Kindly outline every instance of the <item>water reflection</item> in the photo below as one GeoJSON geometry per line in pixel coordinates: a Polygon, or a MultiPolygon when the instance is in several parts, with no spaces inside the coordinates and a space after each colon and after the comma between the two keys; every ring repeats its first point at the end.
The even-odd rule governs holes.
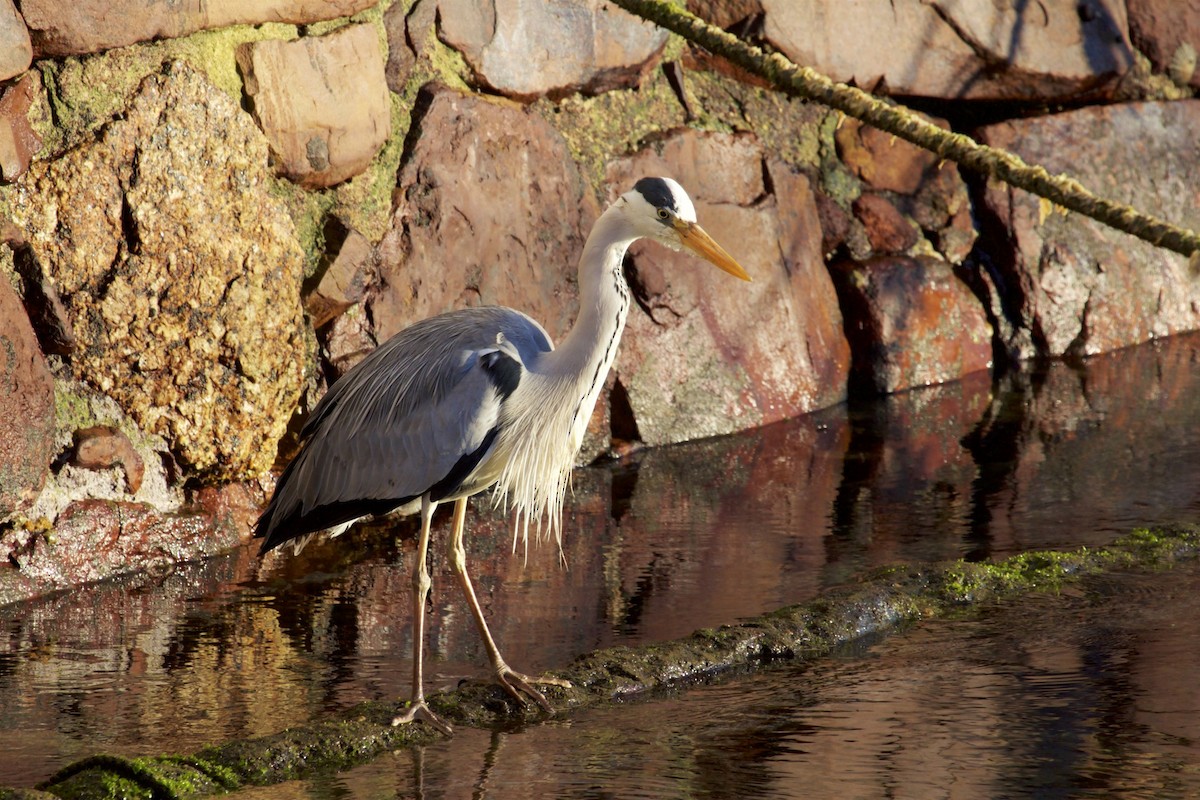
{"type": "MultiPolygon", "coordinates": [[[[841,407],[746,434],[641,453],[623,464],[578,472],[564,525],[567,569],[561,569],[552,546],[513,556],[508,521],[486,508],[472,512],[469,556],[481,601],[511,665],[535,673],[598,647],[675,637],[803,600],[880,564],[1008,555],[1025,549],[1102,544],[1138,525],[1200,519],[1196,488],[1200,483],[1200,338],[1193,335],[1007,378],[994,387],[986,375],[853,408],[841,407]]],[[[407,696],[411,522],[310,545],[300,556],[259,563],[249,548],[154,579],[131,579],[0,611],[0,785],[29,786],[75,758],[100,750],[133,755],[188,751],[230,738],[269,733],[365,699],[407,696]]],[[[580,715],[515,733],[462,732],[423,767],[405,755],[354,772],[398,792],[419,778],[431,796],[454,796],[459,779],[468,795],[488,762],[488,787],[543,780],[549,763],[563,765],[552,792],[598,796],[621,769],[631,771],[620,796],[722,794],[715,781],[729,775],[783,796],[782,780],[842,782],[847,763],[870,777],[861,796],[917,796],[926,779],[948,796],[946,775],[973,764],[1019,758],[1056,774],[1085,756],[1094,765],[1103,754],[1046,744],[1059,728],[1089,743],[1145,721],[1122,680],[1135,680],[1080,647],[1067,648],[1080,665],[1058,686],[1054,672],[1016,672],[1057,652],[1052,639],[1011,652],[997,631],[979,622],[970,660],[931,662],[918,630],[863,657],[797,674],[764,676],[708,689],[675,701],[580,715]],[[1020,691],[1041,691],[1035,706],[1012,705],[1020,691]],[[871,708],[889,725],[862,721],[871,708]],[[587,768],[567,769],[584,752],[587,768]],[[1016,707],[1033,722],[1013,721],[1016,707]],[[884,772],[897,784],[881,791],[884,772]],[[638,742],[632,753],[613,743],[638,742]]],[[[428,687],[444,689],[485,674],[486,659],[438,545],[434,544],[428,687]]],[[[1138,681],[1157,665],[1193,664],[1191,643],[1169,638],[1156,645],[1162,658],[1139,663],[1138,681]]],[[[294,785],[290,791],[326,797],[319,783],[294,785]]],[[[1114,638],[1092,630],[1103,650],[1114,638]]]]}
{"type": "Polygon", "coordinates": [[[969,621],[934,620],[859,646],[808,668],[783,668],[613,709],[588,709],[561,720],[507,732],[465,731],[453,741],[388,756],[337,777],[241,794],[237,798],[521,797],[636,798],[713,797],[800,798],[1174,798],[1200,794],[1200,693],[1193,678],[1200,666],[1200,617],[1189,613],[1200,590],[1200,569],[1192,565],[1166,575],[1111,576],[1073,588],[1063,597],[1027,597],[969,621]]]}

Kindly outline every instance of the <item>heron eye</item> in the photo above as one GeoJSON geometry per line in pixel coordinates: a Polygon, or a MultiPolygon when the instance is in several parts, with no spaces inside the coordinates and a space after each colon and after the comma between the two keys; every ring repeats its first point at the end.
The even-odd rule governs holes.
{"type": "Polygon", "coordinates": [[[657,216],[660,220],[666,220],[669,216],[669,212],[664,208],[659,207],[656,212],[657,216]]]}

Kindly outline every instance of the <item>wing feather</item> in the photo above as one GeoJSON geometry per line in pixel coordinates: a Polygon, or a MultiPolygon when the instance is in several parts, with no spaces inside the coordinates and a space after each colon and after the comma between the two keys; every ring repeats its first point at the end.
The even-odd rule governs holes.
{"type": "Polygon", "coordinates": [[[478,308],[456,311],[425,320],[398,333],[339,380],[320,401],[302,431],[303,447],[281,476],[269,506],[259,519],[255,536],[264,537],[263,552],[294,538],[369,514],[382,513],[405,504],[436,488],[443,498],[452,494],[473,474],[493,443],[501,418],[501,406],[523,374],[527,362],[553,347],[543,329],[528,317],[508,308],[478,308]]]}

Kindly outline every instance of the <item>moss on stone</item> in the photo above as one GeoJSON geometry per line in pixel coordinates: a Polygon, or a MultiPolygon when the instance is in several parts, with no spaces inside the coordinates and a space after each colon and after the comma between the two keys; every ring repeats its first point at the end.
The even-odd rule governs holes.
{"type": "Polygon", "coordinates": [[[563,135],[570,151],[585,177],[597,188],[603,184],[606,163],[611,159],[631,153],[651,134],[684,125],[684,111],[661,72],[654,72],[638,90],[613,91],[593,97],[573,95],[560,101],[540,100],[533,104],[533,110],[541,115],[563,135]]]}
{"type": "Polygon", "coordinates": [[[823,118],[830,116],[826,109],[711,72],[693,71],[684,72],[684,91],[694,116],[689,119],[682,103],[661,69],[652,71],[637,89],[613,91],[592,97],[574,95],[559,101],[540,100],[532,106],[563,135],[583,174],[597,187],[603,183],[606,164],[613,159],[630,154],[664,132],[686,125],[697,129],[724,132],[753,131],[766,151],[792,165],[814,168],[820,161],[823,118]]]}
{"type": "MultiPolygon", "coordinates": [[[[560,713],[728,674],[744,673],[770,661],[820,658],[865,636],[877,635],[922,618],[969,613],[985,605],[1030,592],[1054,592],[1070,580],[1117,569],[1158,570],[1200,555],[1200,530],[1177,528],[1136,531],[1105,548],[1023,553],[998,562],[978,563],[957,562],[922,568],[899,566],[873,570],[860,583],[830,592],[807,603],[780,609],[743,623],[702,630],[678,640],[637,647],[616,647],[586,655],[553,676],[571,681],[571,688],[548,687],[546,694],[560,713]]],[[[61,797],[151,797],[147,787],[159,786],[157,796],[206,794],[252,784],[264,785],[364,763],[380,753],[438,739],[427,725],[392,727],[390,721],[404,704],[367,702],[319,723],[257,739],[236,741],[203,750],[194,756],[127,760],[103,755],[69,767],[48,787],[61,797]]],[[[432,708],[455,726],[491,727],[539,719],[544,715],[534,707],[519,708],[497,686],[474,684],[428,698],[432,708]]]]}
{"type": "Polygon", "coordinates": [[[819,154],[819,175],[821,187],[824,193],[845,209],[849,209],[854,200],[862,193],[862,184],[849,170],[845,164],[838,156],[834,136],[838,127],[846,117],[839,112],[832,112],[821,122],[819,138],[820,145],[819,154]]]}
{"type": "Polygon", "coordinates": [[[242,83],[235,59],[237,46],[252,41],[295,38],[297,27],[276,22],[257,26],[244,25],[197,33],[181,38],[139,43],[93,55],[36,62],[45,90],[41,118],[51,123],[37,129],[43,140],[40,158],[60,153],[93,136],[97,130],[120,114],[145,78],[162,70],[164,63],[185,60],[204,73],[214,84],[240,104],[242,96],[242,83]]]}
{"type": "Polygon", "coordinates": [[[392,134],[365,171],[334,188],[332,209],[342,221],[376,244],[387,231],[391,221],[392,197],[396,184],[406,133],[411,122],[412,104],[393,92],[390,96],[392,134]]]}

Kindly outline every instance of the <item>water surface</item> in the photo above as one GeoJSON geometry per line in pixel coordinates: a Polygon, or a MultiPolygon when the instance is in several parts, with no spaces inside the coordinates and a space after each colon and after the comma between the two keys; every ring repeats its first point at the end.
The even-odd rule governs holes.
{"type": "MultiPolygon", "coordinates": [[[[1101,545],[1139,525],[1200,521],[1200,338],[1192,335],[993,382],[985,375],[848,409],[844,406],[741,435],[644,452],[619,464],[579,471],[565,521],[564,570],[552,545],[513,556],[508,521],[485,507],[468,517],[468,559],[483,605],[509,664],[528,673],[559,666],[597,647],[669,639],[808,599],[882,564],[999,557],[1029,549],[1101,545]]],[[[634,797],[713,795],[869,797],[1084,796],[1161,796],[1195,784],[1200,746],[1188,719],[1196,719],[1197,575],[1187,569],[1166,577],[1117,579],[1064,598],[1033,598],[975,621],[936,621],[861,647],[806,669],[776,670],[612,709],[594,709],[511,732],[462,731],[449,743],[385,758],[344,775],[273,788],[268,796],[445,796],[525,797],[531,780],[551,794],[634,797]]],[[[232,738],[272,733],[367,699],[408,697],[411,522],[364,530],[260,563],[249,548],[162,576],[109,583],[0,611],[0,785],[30,786],[70,761],[99,751],[129,755],[187,752],[232,738]]],[[[434,690],[485,676],[486,658],[456,591],[437,534],[431,561],[434,585],[428,619],[428,684],[434,690]]]]}

